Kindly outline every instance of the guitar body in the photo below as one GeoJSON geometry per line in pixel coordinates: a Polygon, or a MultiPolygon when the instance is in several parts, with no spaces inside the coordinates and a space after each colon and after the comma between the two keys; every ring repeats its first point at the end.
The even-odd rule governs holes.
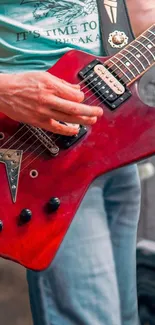
{"type": "MultiPolygon", "coordinates": [[[[116,109],[112,111],[103,103],[99,99],[94,103],[103,107],[104,114],[93,127],[88,127],[87,132],[80,140],[68,149],[61,150],[57,156],[53,157],[44,154],[37,157],[36,153],[32,149],[23,154],[16,201],[17,202],[13,203],[8,182],[5,164],[0,163],[0,186],[1,190],[0,201],[0,219],[3,223],[3,228],[0,234],[0,255],[15,261],[30,269],[39,270],[45,269],[50,264],[56,253],[91,182],[97,177],[102,174],[125,165],[133,163],[150,156],[155,153],[155,109],[146,105],[140,100],[138,92],[138,81],[131,86],[129,86],[132,96],[116,109]],[[60,204],[59,208],[51,213],[47,213],[46,206],[52,196],[60,199],[60,204]],[[29,209],[32,213],[31,221],[24,224],[19,224],[19,215],[23,209],[29,209]],[[38,176],[34,178],[30,176],[32,170],[37,170],[38,176]]],[[[79,83],[81,80],[77,73],[96,58],[80,51],[70,51],[59,60],[56,65],[51,68],[49,72],[61,78],[73,83],[79,83]]],[[[0,140],[0,146],[19,129],[19,124],[2,115],[0,117],[0,132],[4,133],[6,139],[0,140]]],[[[95,95],[90,89],[88,94],[92,97],[86,101],[89,105],[95,99],[95,95]]],[[[108,58],[99,58],[100,62],[104,62],[108,58]]],[[[18,148],[20,143],[24,141],[19,139],[18,145],[13,145],[18,148]]],[[[3,147],[8,149],[9,145],[7,145],[3,147]]]]}

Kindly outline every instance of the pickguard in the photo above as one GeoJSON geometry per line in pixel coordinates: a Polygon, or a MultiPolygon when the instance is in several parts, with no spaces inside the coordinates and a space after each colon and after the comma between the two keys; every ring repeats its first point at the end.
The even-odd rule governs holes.
{"type": "Polygon", "coordinates": [[[8,182],[12,199],[13,203],[17,202],[16,201],[18,187],[18,183],[19,177],[23,151],[21,150],[4,149],[0,149],[0,162],[5,164],[7,174],[8,182]]]}

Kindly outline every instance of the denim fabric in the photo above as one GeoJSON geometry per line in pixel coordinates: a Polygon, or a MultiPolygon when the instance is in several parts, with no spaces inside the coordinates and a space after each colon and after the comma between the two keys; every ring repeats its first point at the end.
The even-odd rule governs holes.
{"type": "Polygon", "coordinates": [[[138,325],[136,282],[136,249],[137,227],[139,217],[140,205],[140,184],[136,165],[132,165],[111,172],[96,179],[91,185],[85,196],[65,237],[50,267],[42,272],[27,271],[27,276],[29,288],[31,308],[33,317],[34,325],[138,325]]]}

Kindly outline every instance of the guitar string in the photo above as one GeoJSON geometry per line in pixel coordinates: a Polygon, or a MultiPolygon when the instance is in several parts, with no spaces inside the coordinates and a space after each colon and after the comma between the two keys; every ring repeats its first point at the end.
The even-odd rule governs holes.
{"type": "MultiPolygon", "coordinates": [[[[34,150],[36,151],[41,145],[40,145],[34,150]]],[[[44,149],[39,155],[44,151],[47,149],[44,149]]],[[[33,160],[32,160],[28,165],[31,163],[32,163],[33,160]]],[[[23,168],[25,169],[27,166],[27,165],[23,168]]],[[[103,101],[102,102],[102,103],[106,101],[105,100],[103,101]]],[[[38,156],[34,158],[35,160],[38,156]]],[[[94,99],[97,100],[99,98],[94,99]]],[[[57,141],[57,140],[58,139],[54,140],[57,141]]],[[[34,151],[31,153],[32,154],[34,151]]],[[[88,99],[87,98],[87,100],[88,100],[88,99]]],[[[27,158],[26,157],[26,159],[27,159],[27,158]]],[[[25,159],[24,158],[24,160],[25,160],[25,159]]]]}
{"type": "MultiPolygon", "coordinates": [[[[4,145],[10,141],[13,137],[17,135],[18,132],[25,126],[27,125],[25,125],[21,127],[21,129],[20,129],[10,138],[5,142],[3,144],[0,148],[0,149],[4,147],[4,145]]],[[[24,135],[23,135],[9,147],[8,150],[18,142],[24,135]]],[[[83,90],[91,84],[94,80],[92,80],[92,81],[85,85],[81,90],[83,90]]],[[[84,80],[81,81],[84,82],[88,79],[89,79],[89,78],[92,73],[91,74],[87,76],[84,80]]],[[[115,64],[113,64],[106,70],[110,70],[114,65],[115,67],[115,64]]],[[[130,60],[128,59],[131,59],[123,55],[123,58],[130,60]]],[[[146,31],[141,35],[139,37],[143,36],[143,34],[145,34],[149,31],[146,31]]],[[[138,48],[139,46],[143,46],[144,45],[139,43],[137,47],[138,48]]],[[[146,39],[146,40],[151,42],[152,41],[147,38],[146,39]]],[[[113,58],[118,60],[117,57],[113,56],[113,58]]],[[[98,76],[93,79],[97,79],[101,76],[98,76]]],[[[89,88],[88,91],[84,94],[86,95],[90,90],[89,88]]],[[[118,71],[118,67],[113,71],[114,73],[117,69],[118,71]]],[[[154,36],[154,34],[152,34],[152,31],[151,33],[151,37],[152,35],[154,36]]],[[[106,64],[108,61],[108,60],[104,63],[106,64]]],[[[119,52],[121,53],[124,49],[123,50],[119,52]]],[[[131,58],[132,58],[132,54],[131,54],[131,58]]],[[[129,68],[128,71],[130,72],[129,68]]],[[[94,95],[89,96],[91,97],[94,95]]],[[[90,98],[85,99],[87,100],[90,98]]],[[[29,139],[28,137],[27,142],[29,139]]],[[[7,152],[6,150],[5,155],[7,152]]],[[[147,52],[147,51],[148,50],[144,51],[147,52]]],[[[131,53],[132,53],[132,51],[130,51],[131,53]]],[[[120,64],[123,65],[123,63],[120,64]]],[[[79,85],[81,83],[80,81],[79,85]]],[[[85,103],[85,102],[86,101],[82,102],[85,103]]],[[[24,132],[27,133],[27,132],[28,131],[24,132]]],[[[94,87],[91,89],[92,90],[94,87]]],[[[40,127],[39,129],[41,130],[40,127]]],[[[130,44],[129,45],[130,47],[130,44]]],[[[121,79],[122,81],[122,78],[121,79]]]]}
{"type": "MultiPolygon", "coordinates": [[[[40,156],[46,149],[47,148],[43,149],[39,155],[29,162],[21,171],[22,172],[25,168],[29,167],[27,166],[29,165],[36,159],[37,159],[38,156],[40,156]]],[[[23,161],[23,162],[29,158],[33,153],[41,147],[41,143],[36,149],[35,147],[35,150],[28,155],[23,161]]],[[[13,178],[17,177],[17,176],[16,174],[13,178]]],[[[57,140],[56,138],[55,142],[55,144],[57,140]]],[[[29,149],[31,146],[30,144],[29,149]]],[[[37,141],[36,139],[35,143],[37,141]]],[[[102,101],[103,102],[106,100],[102,101]]],[[[27,147],[27,149],[26,152],[28,149],[27,147]]]]}
{"type": "MultiPolygon", "coordinates": [[[[140,37],[144,37],[142,36],[147,33],[151,33],[151,37],[153,35],[154,37],[154,33],[151,31],[149,30],[154,27],[154,25],[150,27],[151,28],[147,30],[140,35],[138,35],[140,36],[136,38],[139,39],[140,37]]],[[[0,148],[0,149],[10,140],[11,140],[12,137],[17,134],[20,130],[18,130],[15,134],[4,143],[0,148]]],[[[79,85],[83,83],[88,79],[89,79],[89,76],[86,77],[86,78],[79,83],[79,85]]],[[[146,38],[148,41],[150,40],[146,37],[146,38]]],[[[115,56],[112,58],[117,58],[115,56]]],[[[86,86],[84,88],[88,86],[86,84],[86,86]]],[[[141,47],[141,44],[137,44],[140,45],[141,47]]],[[[130,51],[131,53],[133,52],[131,51],[130,51]]],[[[129,45],[130,47],[130,42],[129,45]]],[[[121,54],[121,51],[120,52],[121,54]]]]}
{"type": "MultiPolygon", "coordinates": [[[[35,160],[42,154],[43,154],[43,152],[47,149],[43,149],[35,158],[34,156],[34,160],[33,158],[26,166],[23,166],[25,167],[21,169],[21,171],[22,173],[24,169],[25,169],[35,160]]],[[[30,154],[28,157],[32,154],[38,149],[41,147],[41,144],[31,153],[30,154]]],[[[18,176],[17,173],[14,177],[14,178],[18,176]]],[[[106,102],[105,101],[105,100],[101,102],[102,103],[106,102]]],[[[27,159],[27,157],[23,160],[23,161],[27,159]]],[[[96,101],[98,99],[97,97],[96,101]]]]}
{"type": "MultiPolygon", "coordinates": [[[[33,134],[29,137],[29,138],[16,149],[17,150],[23,145],[34,135],[36,134],[33,134]]],[[[93,79],[93,80],[84,87],[82,89],[86,88],[90,84],[95,80],[93,79]]],[[[129,60],[129,58],[125,55],[122,54],[124,59],[129,60]]],[[[86,100],[84,102],[91,98],[93,95],[94,97],[94,92],[90,97],[86,98],[86,100]]],[[[116,65],[114,64],[113,64],[109,67],[110,68],[106,70],[108,70],[114,66],[116,65]]],[[[29,146],[23,153],[27,151],[31,146],[29,146]]],[[[111,72],[114,72],[119,69],[117,67],[116,69],[111,72]]],[[[92,102],[91,103],[90,105],[99,98],[99,97],[97,98],[92,102]]],[[[22,136],[23,137],[29,130],[25,132],[22,136]]],[[[59,137],[53,142],[57,143],[56,142],[59,138],[59,137]]],[[[20,138],[13,144],[13,145],[18,142],[20,138]]],[[[150,41],[151,43],[151,40],[147,39],[148,43],[150,41]]],[[[84,94],[86,95],[90,90],[89,90],[84,94]]],[[[83,80],[85,80],[90,77],[88,75],[88,77],[83,80]]],[[[95,78],[96,79],[97,79],[101,76],[99,76],[95,78]]],[[[6,150],[5,155],[8,150],[9,150],[10,146],[7,151],[6,150]]],[[[94,87],[95,88],[95,86],[91,88],[91,91],[94,87]]],[[[105,101],[102,101],[103,104],[106,100],[103,100],[105,101]]],[[[140,44],[140,46],[143,46],[143,44],[140,44]]],[[[19,130],[15,133],[17,134],[19,131],[19,130]]],[[[27,159],[29,156],[29,155],[25,158],[27,159]]],[[[37,142],[38,138],[34,143],[33,144],[36,142],[37,142]]],[[[136,61],[138,60],[134,60],[133,62],[136,61]]],[[[146,51],[144,53],[148,51],[146,49],[146,51]]],[[[132,59],[132,55],[131,53],[131,57],[132,59]]],[[[41,143],[39,147],[42,145],[41,143]]],[[[44,134],[46,135],[45,131],[44,134]]],[[[38,148],[37,146],[36,151],[38,148]]],[[[116,57],[115,57],[116,59],[118,58],[116,57]]],[[[123,78],[119,79],[122,80],[122,79],[123,78]]],[[[99,91],[100,90],[96,91],[99,92],[99,91]]],[[[38,131],[34,132],[36,133],[38,131]]],[[[25,160],[24,158],[23,162],[25,160]]],[[[107,62],[109,63],[108,60],[107,62]]],[[[24,127],[23,125],[22,128],[24,127]]],[[[31,153],[32,154],[34,151],[31,153]]],[[[131,50],[130,52],[132,52],[131,50]]],[[[123,66],[123,63],[122,64],[123,66]]],[[[124,83],[124,80],[123,81],[124,83]]],[[[9,139],[8,140],[9,142],[9,139]]]]}
{"type": "MultiPolygon", "coordinates": [[[[95,79],[94,79],[87,85],[86,86],[86,87],[93,82],[93,81],[99,79],[95,77],[95,79]]],[[[86,98],[86,100],[84,101],[86,101],[92,97],[93,96],[95,95],[93,93],[90,97],[86,98]]],[[[95,88],[95,84],[92,88],[91,86],[91,90],[93,90],[95,88]]],[[[90,90],[89,88],[89,90],[85,92],[85,96],[90,90]]],[[[125,59],[129,59],[129,58],[125,56],[125,59]]],[[[56,140],[55,138],[55,142],[59,139],[58,137],[56,140]]],[[[114,69],[113,73],[115,71],[114,69]]],[[[96,98],[95,100],[97,100],[96,98]]],[[[145,50],[145,52],[146,52],[146,51],[145,50]]],[[[84,88],[85,88],[85,87],[84,86],[84,88]]],[[[92,102],[91,103],[92,105],[92,102]]]]}
{"type": "MultiPolygon", "coordinates": [[[[19,145],[16,149],[17,150],[18,150],[28,141],[35,135],[37,134],[38,130],[35,130],[35,132],[31,134],[31,136],[19,145]]],[[[29,148],[29,147],[25,149],[24,152],[25,153],[29,148]]],[[[8,150],[5,152],[5,156],[6,154],[8,150]]],[[[13,154],[9,156],[11,157],[9,158],[11,158],[13,154]]],[[[28,131],[30,131],[29,128],[28,131]]],[[[34,142],[33,143],[34,145],[34,142]]]]}
{"type": "Polygon", "coordinates": [[[25,127],[25,124],[19,129],[9,138],[1,145],[0,149],[2,149],[4,145],[5,145],[14,137],[25,127]]]}
{"type": "MultiPolygon", "coordinates": [[[[18,131],[13,134],[8,140],[4,142],[2,146],[0,146],[0,149],[4,147],[3,146],[7,144],[12,138],[18,134],[18,132],[22,130],[22,129],[25,125],[25,124],[19,129],[18,130],[18,131]]],[[[151,32],[150,29],[153,29],[154,25],[152,26],[147,30],[137,37],[134,41],[135,41],[141,37],[145,34],[147,33],[151,33],[151,37],[152,35],[155,36],[155,35],[152,30],[151,32]]],[[[78,84],[80,85],[86,82],[87,80],[88,78],[89,80],[89,74],[86,78],[79,83],[78,84]]],[[[88,86],[88,84],[87,84],[84,88],[88,86]]],[[[132,42],[128,45],[129,47],[132,42]]],[[[121,53],[124,49],[119,52],[121,53]]],[[[114,55],[113,58],[116,58],[117,59],[114,55]]],[[[138,48],[138,47],[139,46],[135,47],[138,48]]],[[[105,64],[107,62],[106,60],[105,64]]],[[[132,52],[131,50],[130,52],[132,52]]],[[[141,47],[141,44],[140,45],[141,47]]]]}
{"type": "MultiPolygon", "coordinates": [[[[29,132],[29,128],[26,132],[25,130],[25,134],[24,132],[20,137],[21,138],[19,138],[12,144],[8,147],[3,155],[3,156],[7,154],[11,148],[12,147],[20,140],[29,132]]],[[[25,140],[22,144],[23,146],[31,137],[31,136],[25,140]]],[[[9,155],[9,159],[10,158],[15,154],[13,153],[9,155]]],[[[15,149],[16,150],[20,150],[18,149],[22,146],[20,144],[20,146],[15,149]]],[[[22,128],[18,130],[20,130],[23,128],[21,127],[22,128]]],[[[24,126],[26,126],[25,124],[24,126]]]]}
{"type": "MultiPolygon", "coordinates": [[[[12,146],[13,146],[26,134],[29,130],[27,131],[16,141],[6,150],[8,151],[5,151],[5,156],[6,154],[12,146]]],[[[99,78],[101,77],[99,76],[95,76],[95,78],[83,87],[81,90],[83,90],[91,84],[92,84],[93,81],[98,79],[99,78]]],[[[20,129],[10,138],[0,147],[0,149],[17,134],[24,126],[27,126],[25,125],[21,127],[21,129],[20,129]]],[[[26,141],[17,148],[15,149],[17,150],[29,140],[33,135],[31,135],[26,141]]],[[[90,97],[86,98],[86,100],[82,102],[84,103],[94,95],[93,93],[90,97]]],[[[123,57],[124,58],[130,60],[130,58],[123,54],[122,53],[123,57]]],[[[107,70],[111,69],[116,64],[112,64],[107,70]]],[[[89,78],[92,73],[88,76],[88,77],[83,80],[85,81],[89,78]]],[[[85,96],[90,90],[89,88],[85,93],[85,96]]],[[[116,69],[111,72],[116,72],[114,71],[118,70],[118,66],[116,69]]],[[[90,89],[92,90],[96,87],[95,86],[90,89]]],[[[151,40],[148,40],[146,37],[146,40],[151,42],[151,40]]],[[[141,46],[143,46],[143,44],[138,44],[141,46]]],[[[121,79],[123,82],[125,81],[121,78],[121,79]]],[[[115,58],[117,59],[117,57],[112,57],[115,58]]],[[[146,49],[146,51],[144,53],[148,51],[146,49]]],[[[132,59],[132,55],[131,53],[131,57],[132,59]]],[[[43,130],[44,134],[47,134],[44,132],[43,130]]],[[[130,72],[129,68],[128,71],[130,72]]],[[[123,63],[120,64],[123,65],[123,63]]],[[[34,132],[37,133],[37,132],[38,131],[34,132]]],[[[54,140],[57,141],[57,140],[58,139],[54,140]]],[[[107,62],[109,63],[108,60],[107,62]]],[[[40,127],[39,129],[41,130],[40,127]]],[[[132,52],[131,50],[130,52],[132,52]]],[[[136,59],[135,61],[137,61],[136,59]]]]}
{"type": "MultiPolygon", "coordinates": [[[[30,134],[32,135],[30,136],[15,149],[16,151],[18,150],[28,141],[34,136],[38,133],[38,130],[42,132],[44,134],[46,133],[41,130],[43,129],[37,128],[36,128],[34,132],[35,133],[30,134]]],[[[10,147],[6,149],[3,155],[3,156],[7,154],[7,153],[13,145],[14,146],[24,135],[31,131],[30,130],[29,128],[21,137],[16,140],[18,141],[16,141],[11,145],[10,146],[10,147]]],[[[13,153],[9,155],[9,159],[10,158],[15,154],[13,153]]],[[[29,147],[25,149],[23,153],[24,153],[31,147],[29,147]]],[[[29,125],[24,124],[25,127],[29,125]]],[[[49,140],[53,140],[50,138],[49,136],[49,140]]],[[[30,127],[31,129],[31,126],[30,127]]],[[[34,142],[33,143],[34,145],[34,142]]]]}
{"type": "MultiPolygon", "coordinates": [[[[30,165],[40,156],[48,149],[44,149],[33,159],[25,166],[21,169],[20,173],[21,173],[30,165]]],[[[38,149],[42,146],[40,145],[30,154],[32,154],[38,149]]],[[[19,174],[16,174],[13,178],[13,179],[19,176],[17,175],[19,174]]],[[[25,158],[22,162],[26,160],[28,158],[25,158]]]]}
{"type": "MultiPolygon", "coordinates": [[[[10,141],[25,127],[26,127],[26,124],[23,124],[21,128],[19,129],[9,138],[0,146],[0,150],[10,141]]],[[[89,80],[89,76],[83,80],[82,79],[82,83],[86,81],[88,78],[89,80]]],[[[86,86],[81,89],[82,90],[88,86],[86,86]]],[[[17,140],[19,141],[20,140],[22,136],[17,140]]],[[[14,143],[10,146],[14,146],[15,143],[14,143]]],[[[41,130],[43,129],[39,128],[37,128],[41,130]]],[[[77,84],[80,85],[80,83],[77,84]]],[[[10,148],[11,147],[7,148],[10,149],[10,148]]],[[[6,155],[6,152],[5,153],[6,155]]]]}

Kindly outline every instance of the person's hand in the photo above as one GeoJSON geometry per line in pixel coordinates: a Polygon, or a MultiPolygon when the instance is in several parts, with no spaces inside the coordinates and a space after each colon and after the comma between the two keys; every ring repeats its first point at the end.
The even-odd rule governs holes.
{"type": "Polygon", "coordinates": [[[69,123],[87,125],[91,125],[95,123],[98,117],[102,115],[102,109],[97,106],[89,106],[81,103],[84,99],[84,94],[78,85],[73,85],[46,72],[27,72],[29,73],[11,74],[0,74],[0,111],[12,119],[21,122],[39,127],[50,131],[54,133],[66,135],[73,135],[78,133],[78,125],[66,125],[62,123],[58,121],[69,123]]]}

